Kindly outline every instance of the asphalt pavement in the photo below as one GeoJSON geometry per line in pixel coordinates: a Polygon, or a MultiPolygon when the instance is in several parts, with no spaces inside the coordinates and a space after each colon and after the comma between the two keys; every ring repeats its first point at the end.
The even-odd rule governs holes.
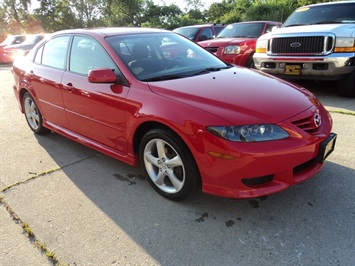
{"type": "Polygon", "coordinates": [[[40,266],[45,265],[233,265],[285,265],[326,266],[330,265],[351,266],[355,264],[355,100],[338,96],[333,83],[308,83],[303,85],[317,95],[330,112],[334,121],[333,131],[338,134],[336,149],[320,173],[307,181],[282,192],[259,199],[234,200],[197,193],[187,200],[179,203],[169,201],[158,195],[149,185],[139,168],[131,167],[54,133],[41,136],[34,135],[27,125],[24,116],[20,113],[12,88],[13,81],[9,65],[0,65],[0,122],[1,126],[0,137],[0,265],[40,266]]]}

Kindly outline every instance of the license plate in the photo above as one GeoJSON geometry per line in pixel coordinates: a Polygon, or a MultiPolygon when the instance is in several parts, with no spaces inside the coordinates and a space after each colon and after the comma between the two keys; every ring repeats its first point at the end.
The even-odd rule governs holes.
{"type": "Polygon", "coordinates": [[[285,68],[285,74],[288,75],[300,75],[301,73],[301,65],[286,65],[285,68]]]}
{"type": "Polygon", "coordinates": [[[319,152],[317,158],[317,162],[322,163],[334,150],[337,136],[335,133],[331,133],[329,137],[320,144],[319,152]]]}

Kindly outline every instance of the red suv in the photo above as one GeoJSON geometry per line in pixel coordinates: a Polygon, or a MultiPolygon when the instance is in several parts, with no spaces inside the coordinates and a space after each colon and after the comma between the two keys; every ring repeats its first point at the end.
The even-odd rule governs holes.
{"type": "Polygon", "coordinates": [[[247,22],[234,23],[227,26],[220,32],[214,40],[202,41],[197,43],[207,50],[214,54],[224,61],[231,64],[245,66],[250,68],[254,68],[253,55],[255,51],[256,42],[259,36],[271,31],[274,26],[281,26],[283,23],[270,21],[253,21],[247,22]]]}
{"type": "Polygon", "coordinates": [[[221,30],[223,30],[225,26],[222,24],[205,24],[201,25],[195,25],[180,27],[173,30],[173,31],[186,37],[192,41],[196,42],[203,41],[215,38],[221,30]]]}

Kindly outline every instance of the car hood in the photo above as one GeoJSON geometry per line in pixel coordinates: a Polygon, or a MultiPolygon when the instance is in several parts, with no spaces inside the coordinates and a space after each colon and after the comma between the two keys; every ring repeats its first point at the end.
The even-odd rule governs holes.
{"type": "Polygon", "coordinates": [[[198,44],[203,47],[207,47],[209,46],[214,47],[219,46],[217,47],[224,46],[233,44],[237,44],[241,43],[255,39],[256,41],[256,38],[253,38],[242,37],[238,38],[224,38],[216,39],[205,41],[199,42],[198,44]]]}
{"type": "Polygon", "coordinates": [[[333,33],[337,36],[344,37],[355,37],[355,24],[323,24],[319,25],[315,25],[295,26],[282,28],[278,28],[270,33],[274,36],[276,36],[279,34],[291,34],[300,33],[298,34],[305,33],[333,33]]]}
{"type": "Polygon", "coordinates": [[[149,83],[151,90],[155,93],[184,103],[217,116],[233,124],[254,123],[278,123],[299,113],[311,107],[316,101],[313,95],[305,89],[296,86],[266,74],[245,68],[241,67],[233,67],[233,68],[192,77],[165,81],[153,82],[149,83]]]}

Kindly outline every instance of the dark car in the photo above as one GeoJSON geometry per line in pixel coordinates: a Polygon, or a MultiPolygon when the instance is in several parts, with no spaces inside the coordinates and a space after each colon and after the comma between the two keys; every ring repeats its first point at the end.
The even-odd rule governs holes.
{"type": "Polygon", "coordinates": [[[207,50],[214,54],[224,61],[236,65],[246,66],[250,68],[254,68],[253,55],[255,52],[256,43],[259,36],[271,31],[273,27],[283,25],[279,22],[269,21],[250,21],[246,22],[234,23],[227,26],[220,32],[214,40],[203,41],[197,43],[207,50]]]}
{"type": "Polygon", "coordinates": [[[220,24],[205,24],[201,25],[195,25],[180,27],[173,30],[173,31],[182,35],[195,42],[197,42],[211,39],[215,38],[218,34],[224,27],[224,25],[220,24]]]}
{"type": "Polygon", "coordinates": [[[54,34],[31,50],[27,56],[16,59],[12,68],[14,79],[14,90],[19,106],[31,130],[38,135],[50,130],[134,166],[140,163],[152,187],[163,196],[172,200],[183,200],[197,188],[202,187],[203,192],[231,198],[243,198],[258,197],[283,190],[314,175],[323,167],[326,158],[334,149],[336,135],[331,133],[332,123],[331,117],[322,104],[306,89],[243,67],[231,66],[184,37],[171,31],[142,28],[99,28],[62,31],[54,34]],[[178,53],[170,47],[173,42],[185,53],[178,53]]]}
{"type": "Polygon", "coordinates": [[[29,51],[39,42],[45,37],[45,34],[35,34],[33,35],[27,35],[25,41],[19,44],[15,44],[9,45],[3,48],[2,58],[3,62],[8,63],[13,62],[16,57],[18,56],[22,56],[24,55],[29,51]]]}
{"type": "Polygon", "coordinates": [[[0,45],[0,63],[2,63],[4,62],[3,57],[3,51],[4,47],[9,46],[7,45],[19,44],[25,41],[26,37],[23,35],[9,35],[0,45]]]}

